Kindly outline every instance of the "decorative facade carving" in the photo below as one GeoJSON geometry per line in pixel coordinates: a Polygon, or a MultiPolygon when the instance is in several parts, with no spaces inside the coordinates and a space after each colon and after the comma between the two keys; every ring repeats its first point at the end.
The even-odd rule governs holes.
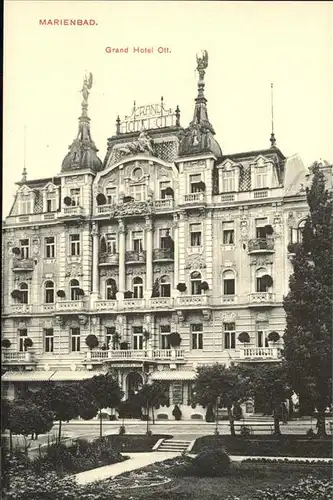
{"type": "Polygon", "coordinates": [[[202,269],[206,268],[206,266],[205,261],[203,255],[193,254],[195,255],[188,255],[186,258],[184,269],[202,269]]]}
{"type": "Polygon", "coordinates": [[[84,182],[84,176],[82,175],[79,175],[75,176],[65,177],[65,184],[83,184],[84,182]]]}
{"type": "Polygon", "coordinates": [[[65,276],[66,277],[81,277],[83,276],[82,263],[78,262],[74,262],[72,263],[67,263],[66,267],[65,276]]]}
{"type": "Polygon", "coordinates": [[[221,315],[221,318],[224,323],[229,323],[235,322],[236,318],[236,314],[233,312],[226,312],[221,315]]]}
{"type": "Polygon", "coordinates": [[[66,322],[64,317],[62,316],[56,316],[55,319],[55,324],[58,326],[62,327],[65,325],[65,321],[66,322]]]}
{"type": "Polygon", "coordinates": [[[251,254],[250,259],[250,265],[253,266],[266,266],[273,265],[273,261],[272,257],[262,256],[252,256],[251,254]]]}
{"type": "Polygon", "coordinates": [[[153,212],[153,206],[151,201],[141,201],[143,202],[131,201],[133,202],[124,203],[116,205],[110,212],[110,217],[120,217],[134,215],[151,215],[153,212]]]}
{"type": "Polygon", "coordinates": [[[117,276],[119,275],[119,271],[117,267],[113,267],[115,268],[111,268],[107,269],[103,268],[100,270],[100,276],[103,277],[112,277],[117,276]]]}
{"type": "Polygon", "coordinates": [[[242,218],[240,222],[240,228],[241,236],[241,240],[245,241],[248,240],[248,219],[244,218],[242,218]]]}
{"type": "Polygon", "coordinates": [[[119,152],[123,153],[124,156],[132,154],[148,153],[154,156],[153,141],[149,136],[146,131],[142,131],[139,136],[137,140],[127,144],[122,147],[118,148],[119,152]]]}
{"type": "Polygon", "coordinates": [[[78,318],[79,324],[82,325],[86,325],[88,320],[88,317],[85,315],[79,315],[78,318]]]}
{"type": "Polygon", "coordinates": [[[146,270],[145,266],[139,265],[135,265],[137,266],[131,266],[126,268],[126,275],[144,275],[146,274],[146,270]]]}
{"type": "Polygon", "coordinates": [[[211,318],[211,314],[212,314],[210,309],[203,309],[202,312],[203,317],[205,321],[209,321],[211,318]]]}
{"type": "Polygon", "coordinates": [[[203,169],[206,165],[204,160],[197,160],[199,161],[194,161],[186,162],[184,165],[184,170],[187,171],[189,170],[194,171],[202,171],[203,169]]]}

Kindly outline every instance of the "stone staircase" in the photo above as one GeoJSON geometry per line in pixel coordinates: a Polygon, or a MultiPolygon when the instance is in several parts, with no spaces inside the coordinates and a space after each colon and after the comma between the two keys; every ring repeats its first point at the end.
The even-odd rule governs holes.
{"type": "Polygon", "coordinates": [[[180,454],[187,450],[188,446],[190,445],[190,441],[186,441],[173,439],[167,439],[162,442],[158,448],[157,451],[162,452],[169,452],[180,453],[180,454]]]}

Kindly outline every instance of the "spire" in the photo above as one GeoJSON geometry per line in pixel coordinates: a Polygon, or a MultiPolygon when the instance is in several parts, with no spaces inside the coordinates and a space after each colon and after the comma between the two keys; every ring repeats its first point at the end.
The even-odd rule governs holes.
{"type": "Polygon", "coordinates": [[[273,83],[271,83],[271,137],[270,135],[271,148],[276,147],[276,140],[274,132],[274,100],[273,102],[274,92],[273,83]]]}
{"type": "Polygon", "coordinates": [[[27,177],[26,160],[26,125],[24,125],[24,165],[22,175],[21,182],[25,182],[27,181],[27,177]]]}
{"type": "Polygon", "coordinates": [[[207,100],[204,94],[205,84],[204,80],[206,69],[208,66],[208,51],[204,50],[197,54],[196,58],[197,62],[197,70],[199,75],[198,86],[198,92],[197,96],[195,100],[195,106],[193,120],[190,124],[201,124],[205,126],[211,133],[215,134],[214,130],[208,119],[207,105],[207,100]]]}
{"type": "Polygon", "coordinates": [[[95,144],[91,137],[90,126],[90,119],[88,116],[88,103],[89,91],[92,86],[93,78],[92,73],[90,73],[84,77],[83,86],[81,90],[83,98],[81,105],[81,115],[79,118],[79,128],[77,136],[69,148],[69,152],[63,161],[62,166],[62,171],[84,168],[90,168],[95,171],[98,171],[102,169],[102,162],[97,156],[98,149],[97,149],[95,144]]]}

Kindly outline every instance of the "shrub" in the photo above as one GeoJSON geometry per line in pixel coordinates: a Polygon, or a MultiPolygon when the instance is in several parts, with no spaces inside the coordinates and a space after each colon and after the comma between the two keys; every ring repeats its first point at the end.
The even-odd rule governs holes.
{"type": "Polygon", "coordinates": [[[227,453],[221,448],[216,448],[201,452],[194,458],[190,467],[190,471],[192,475],[203,477],[215,477],[222,476],[228,473],[230,469],[230,459],[227,453]]]}
{"type": "Polygon", "coordinates": [[[98,193],[96,197],[97,204],[98,206],[105,205],[107,202],[105,195],[102,193],[98,193]]]}
{"type": "Polygon", "coordinates": [[[17,256],[21,254],[21,251],[19,247],[14,247],[12,248],[12,252],[14,255],[18,255],[17,256]]]}
{"type": "Polygon", "coordinates": [[[242,425],[240,429],[240,434],[243,438],[248,439],[250,437],[251,433],[251,431],[249,427],[245,425],[242,425]]]}
{"type": "Polygon", "coordinates": [[[273,342],[278,342],[280,338],[280,336],[278,332],[276,331],[271,331],[268,336],[268,341],[273,342]]]}
{"type": "Polygon", "coordinates": [[[179,333],[177,332],[173,332],[169,334],[169,342],[171,347],[179,347],[181,343],[181,337],[179,333]]]}
{"type": "Polygon", "coordinates": [[[270,489],[260,490],[256,493],[255,500],[265,500],[269,498],[271,500],[300,499],[305,500],[326,500],[332,497],[332,485],[330,480],[322,480],[309,476],[309,477],[301,479],[296,485],[281,489],[270,489]]]}
{"type": "Polygon", "coordinates": [[[3,497],[7,500],[54,500],[75,500],[78,498],[80,488],[72,478],[61,479],[54,473],[48,473],[42,476],[40,476],[30,471],[26,471],[19,474],[15,473],[10,475],[9,486],[3,497]]]}
{"type": "Polygon", "coordinates": [[[233,410],[233,416],[235,420],[240,420],[242,418],[243,412],[241,406],[239,404],[235,404],[233,410]]]}
{"type": "Polygon", "coordinates": [[[177,421],[181,420],[182,413],[178,405],[175,405],[174,410],[173,408],[172,414],[177,421]]]}
{"type": "Polygon", "coordinates": [[[315,435],[315,434],[312,428],[309,428],[306,433],[306,436],[310,438],[314,437],[315,435]]]}
{"type": "Polygon", "coordinates": [[[208,404],[205,417],[206,422],[214,422],[215,420],[215,415],[213,410],[213,406],[212,404],[208,404]]]}
{"type": "Polygon", "coordinates": [[[60,298],[65,298],[66,296],[65,291],[60,289],[60,290],[57,291],[57,296],[60,298]]]}
{"type": "Polygon", "coordinates": [[[126,432],[125,426],[123,425],[121,425],[118,432],[119,435],[124,435],[126,432]]]}
{"type": "Polygon", "coordinates": [[[181,292],[185,292],[187,289],[187,287],[185,283],[178,283],[177,288],[178,291],[181,292]]]}
{"type": "Polygon", "coordinates": [[[1,345],[2,347],[7,349],[8,348],[11,346],[11,341],[9,339],[5,338],[4,338],[1,343],[1,345]]]}
{"type": "Polygon", "coordinates": [[[91,350],[97,347],[99,343],[97,338],[96,335],[92,334],[89,334],[86,338],[85,340],[86,344],[89,348],[91,350]]]}
{"type": "Polygon", "coordinates": [[[239,342],[243,343],[247,343],[250,342],[250,337],[248,333],[249,332],[241,332],[238,337],[239,342]]]}
{"type": "Polygon", "coordinates": [[[25,348],[29,348],[33,346],[33,342],[31,338],[30,337],[26,337],[24,340],[24,346],[25,348]]]}

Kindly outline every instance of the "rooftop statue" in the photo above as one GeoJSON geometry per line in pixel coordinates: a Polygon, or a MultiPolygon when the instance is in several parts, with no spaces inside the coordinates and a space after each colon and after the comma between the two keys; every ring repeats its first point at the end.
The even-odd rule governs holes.
{"type": "Polygon", "coordinates": [[[119,151],[122,152],[127,155],[130,154],[136,154],[141,153],[148,152],[153,155],[154,154],[153,149],[153,144],[152,140],[149,136],[146,131],[142,131],[139,136],[137,140],[132,142],[121,148],[119,148],[119,151]]]}

